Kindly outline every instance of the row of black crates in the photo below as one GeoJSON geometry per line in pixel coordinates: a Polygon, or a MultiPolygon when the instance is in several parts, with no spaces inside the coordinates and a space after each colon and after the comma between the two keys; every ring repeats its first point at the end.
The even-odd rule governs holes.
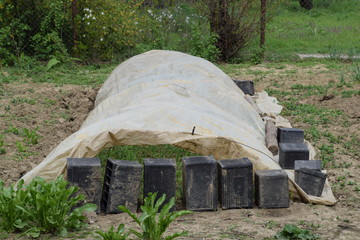
{"type": "MultiPolygon", "coordinates": [[[[238,159],[216,160],[211,156],[197,156],[195,157],[184,157],[182,161],[183,167],[182,171],[183,177],[183,200],[185,209],[196,211],[210,211],[217,210],[219,201],[221,209],[242,208],[253,208],[254,202],[261,208],[289,207],[288,175],[282,170],[255,171],[255,187],[253,191],[253,166],[250,160],[246,158],[238,159]]],[[[168,200],[176,195],[176,163],[174,159],[144,159],[144,166],[132,161],[107,159],[102,191],[99,177],[100,165],[100,159],[68,159],[68,180],[79,187],[82,193],[86,195],[88,200],[100,205],[102,211],[108,213],[118,213],[118,205],[124,205],[134,212],[137,210],[138,199],[142,175],[144,178],[144,197],[150,192],[158,192],[158,197],[165,193],[168,200]]]]}

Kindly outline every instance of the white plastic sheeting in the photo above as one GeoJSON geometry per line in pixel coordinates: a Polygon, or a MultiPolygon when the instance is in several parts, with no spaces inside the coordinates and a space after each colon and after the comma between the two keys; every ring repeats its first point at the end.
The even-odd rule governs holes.
{"type": "MultiPolygon", "coordinates": [[[[93,111],[89,115],[79,130],[60,143],[41,163],[22,178],[27,182],[37,175],[48,180],[65,173],[67,158],[95,157],[102,149],[118,145],[148,145],[171,144],[204,155],[213,155],[217,160],[224,159],[247,157],[252,160],[255,170],[264,169],[276,169],[280,168],[270,151],[265,147],[265,125],[261,117],[244,98],[244,94],[235,84],[232,79],[211,63],[203,59],[178,52],[153,50],[143,54],[133,57],[119,65],[111,74],[98,93],[93,111]],[[191,133],[195,126],[194,134],[191,133]]],[[[332,194],[327,194],[319,198],[310,197],[292,185],[291,189],[295,196],[300,196],[303,200],[317,203],[332,204],[336,202],[332,194]]],[[[271,99],[272,105],[275,99],[271,99]]]]}

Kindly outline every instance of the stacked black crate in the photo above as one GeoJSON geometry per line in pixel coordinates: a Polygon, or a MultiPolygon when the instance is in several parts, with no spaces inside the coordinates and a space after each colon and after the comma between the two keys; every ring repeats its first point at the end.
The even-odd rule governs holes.
{"type": "Polygon", "coordinates": [[[300,129],[294,128],[279,128],[278,131],[279,153],[279,165],[284,169],[294,169],[294,164],[296,160],[309,160],[309,150],[307,146],[304,142],[304,131],[300,129]]]}

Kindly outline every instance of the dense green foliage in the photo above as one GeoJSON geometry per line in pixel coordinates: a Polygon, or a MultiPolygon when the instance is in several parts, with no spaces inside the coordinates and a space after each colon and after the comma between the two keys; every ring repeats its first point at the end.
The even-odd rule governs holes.
{"type": "Polygon", "coordinates": [[[23,179],[19,182],[16,188],[12,186],[6,188],[1,180],[0,183],[0,229],[10,232],[22,232],[27,235],[33,237],[39,237],[41,233],[52,233],[57,235],[66,236],[69,230],[77,230],[84,226],[86,217],[81,214],[85,211],[95,211],[97,207],[93,204],[87,204],[76,208],[77,204],[84,200],[84,195],[74,196],[78,189],[75,187],[69,187],[69,183],[60,177],[51,182],[47,182],[43,179],[38,177],[31,181],[29,185],[24,185],[23,179]]]}
{"type": "Polygon", "coordinates": [[[340,54],[356,55],[360,52],[359,26],[358,28],[360,6],[357,0],[313,0],[313,9],[307,10],[301,7],[298,0],[280,1],[268,1],[267,12],[266,40],[264,48],[259,48],[259,38],[258,40],[260,11],[259,1],[219,1],[215,0],[199,1],[149,1],[79,0],[75,1],[59,0],[0,0],[0,65],[20,64],[28,61],[28,57],[43,60],[56,59],[60,62],[66,62],[70,56],[79,58],[88,63],[94,63],[127,57],[153,49],[165,49],[185,52],[215,61],[220,57],[228,61],[249,61],[259,64],[264,56],[269,60],[291,56],[295,53],[327,53],[336,56],[340,54]]]}

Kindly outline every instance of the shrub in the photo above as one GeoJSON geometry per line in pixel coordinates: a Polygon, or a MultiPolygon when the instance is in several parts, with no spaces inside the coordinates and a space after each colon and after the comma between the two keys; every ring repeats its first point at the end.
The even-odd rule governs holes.
{"type": "Polygon", "coordinates": [[[120,54],[128,48],[133,48],[139,40],[145,37],[145,32],[144,28],[145,24],[145,17],[139,15],[138,9],[140,8],[141,4],[134,1],[95,0],[81,0],[78,7],[79,12],[75,20],[78,33],[78,39],[76,39],[75,48],[75,52],[79,55],[96,62],[102,60],[110,60],[116,55],[120,54]]]}

